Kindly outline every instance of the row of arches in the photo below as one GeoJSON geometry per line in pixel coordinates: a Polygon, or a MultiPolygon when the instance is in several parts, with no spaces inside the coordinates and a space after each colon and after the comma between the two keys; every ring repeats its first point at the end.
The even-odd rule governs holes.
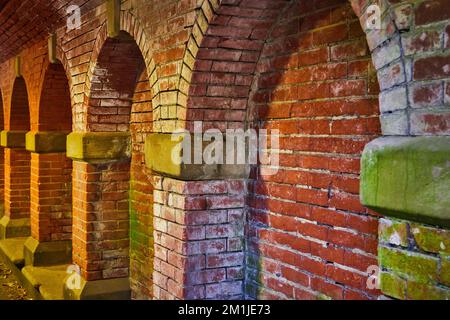
{"type": "MultiPolygon", "coordinates": [[[[223,212],[230,216],[240,211],[247,213],[236,225],[246,224],[246,229],[225,239],[227,251],[233,241],[246,244],[223,254],[238,253],[241,260],[246,249],[247,294],[251,297],[313,298],[312,292],[331,291],[329,295],[339,299],[351,294],[368,297],[363,286],[364,268],[375,261],[377,220],[358,202],[359,155],[365,143],[380,134],[377,99],[378,90],[364,33],[348,1],[281,1],[242,1],[235,5],[223,6],[211,20],[211,26],[199,41],[196,57],[186,49],[183,63],[193,59],[190,82],[179,96],[187,108],[177,101],[176,110],[180,112],[181,123],[191,130],[194,120],[204,121],[204,128],[277,128],[281,130],[280,171],[276,176],[264,177],[259,167],[253,167],[249,178],[242,181],[245,204],[234,207],[210,208],[212,194],[198,195],[195,199],[201,209],[212,217],[223,212]],[[349,254],[362,264],[339,269],[336,264],[352,264],[343,257],[349,254]]],[[[9,131],[32,131],[65,133],[82,130],[91,133],[130,133],[131,149],[130,158],[100,163],[68,159],[64,153],[40,153],[12,148],[5,148],[5,217],[31,220],[31,237],[40,242],[70,242],[71,252],[63,262],[79,265],[84,280],[89,281],[129,277],[134,297],[152,297],[154,274],[167,285],[177,277],[182,279],[183,295],[193,260],[202,254],[185,254],[180,264],[187,274],[164,270],[153,273],[155,253],[161,257],[172,239],[164,234],[155,239],[153,231],[154,205],[154,176],[144,163],[144,138],[155,130],[154,118],[174,118],[161,105],[161,96],[157,108],[152,99],[163,84],[155,85],[153,64],[131,34],[122,30],[116,38],[106,38],[106,28],[102,27],[96,42],[84,89],[85,96],[81,108],[73,111],[67,74],[68,63],[49,65],[45,74],[39,101],[37,126],[30,128],[30,113],[25,80],[19,76],[14,82],[10,110],[9,131]]],[[[243,290],[244,263],[218,268],[229,277],[224,279],[243,290]]],[[[180,234],[182,250],[186,250],[188,241],[180,234]]],[[[203,277],[214,268],[199,267],[203,277]]],[[[235,224],[218,223],[221,228],[235,228],[235,224]]],[[[161,211],[178,212],[172,208],[159,205],[161,211]]],[[[203,181],[205,191],[211,181],[203,181]]],[[[145,41],[143,32],[137,41],[145,41]]]]}
{"type": "MultiPolygon", "coordinates": [[[[92,72],[89,95],[86,100],[89,132],[131,132],[131,158],[112,163],[92,164],[72,161],[64,152],[31,152],[22,145],[2,148],[2,183],[4,178],[4,219],[20,221],[25,227],[5,235],[5,238],[30,236],[39,243],[68,243],[66,250],[53,263],[75,263],[81,267],[83,279],[90,280],[108,278],[129,277],[130,273],[138,273],[132,278],[141,280],[132,284],[138,297],[151,296],[151,260],[153,248],[151,227],[152,205],[152,177],[144,163],[144,149],[145,135],[152,130],[152,112],[149,81],[143,57],[134,39],[127,32],[121,32],[118,37],[105,39],[92,72]],[[95,178],[88,179],[91,171],[95,171],[95,178]],[[67,252],[68,247],[74,252],[67,252]]],[[[42,83],[37,112],[34,124],[30,127],[30,108],[26,80],[21,76],[16,78],[12,89],[9,116],[4,132],[26,132],[69,134],[72,130],[72,109],[69,84],[63,64],[59,62],[48,64],[42,83]]],[[[33,264],[47,264],[35,260],[33,264]]]]}

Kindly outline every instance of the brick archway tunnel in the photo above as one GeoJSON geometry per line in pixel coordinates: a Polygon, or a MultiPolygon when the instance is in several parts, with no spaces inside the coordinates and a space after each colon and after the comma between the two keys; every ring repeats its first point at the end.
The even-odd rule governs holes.
{"type": "MultiPolygon", "coordinates": [[[[25,21],[11,25],[12,17],[22,17],[18,1],[11,0],[0,10],[0,62],[2,105],[5,113],[2,140],[5,156],[4,216],[0,224],[0,252],[13,259],[26,278],[39,279],[33,284],[45,299],[89,299],[376,299],[382,297],[401,299],[443,299],[450,296],[448,277],[449,219],[448,206],[449,58],[448,0],[357,1],[337,0],[136,1],[88,0],[80,8],[79,25],[74,28],[63,22],[74,16],[64,12],[70,3],[64,0],[62,9],[43,3],[33,4],[35,19],[46,19],[42,26],[25,21]],[[261,139],[265,129],[269,134],[269,163],[260,157],[259,163],[178,163],[180,134],[191,139],[200,124],[200,132],[216,137],[233,130],[255,130],[261,139]],[[19,36],[23,31],[35,36],[31,42],[19,36]],[[414,265],[427,265],[426,274],[414,265]]],[[[223,149],[226,158],[236,157],[235,150],[223,149]]],[[[182,153],[194,151],[195,142],[182,153]]],[[[200,151],[211,150],[211,145],[205,144],[200,151]]]]}

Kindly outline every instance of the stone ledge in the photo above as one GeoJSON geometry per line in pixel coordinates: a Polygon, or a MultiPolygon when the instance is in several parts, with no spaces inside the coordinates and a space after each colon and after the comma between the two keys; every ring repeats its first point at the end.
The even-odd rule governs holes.
{"type": "Polygon", "coordinates": [[[40,242],[30,236],[26,241],[24,247],[24,252],[25,264],[28,266],[46,266],[70,263],[71,261],[72,246],[71,241],[62,241],[40,242]]]}
{"type": "Polygon", "coordinates": [[[73,132],[67,136],[67,156],[75,160],[79,160],[89,162],[101,162],[125,159],[129,158],[131,154],[131,138],[129,132],[73,132]]]}
{"type": "MultiPolygon", "coordinates": [[[[81,279],[81,289],[69,289],[65,284],[64,289],[64,299],[69,300],[129,300],[131,297],[131,292],[129,278],[125,278],[109,279],[104,280],[88,281],[81,279]]],[[[63,283],[67,283],[66,279],[63,283]]]]}
{"type": "MultiPolygon", "coordinates": [[[[148,168],[162,175],[186,181],[225,179],[243,179],[248,178],[250,171],[250,166],[245,164],[232,165],[222,164],[185,164],[181,163],[182,152],[181,143],[184,137],[183,135],[174,136],[172,141],[172,134],[162,134],[159,133],[147,135],[145,143],[145,161],[148,168]],[[172,156],[178,160],[174,162],[172,156]]],[[[203,143],[203,149],[207,146],[210,142],[203,143]]],[[[224,158],[226,157],[225,150],[224,152],[224,158]]]]}
{"type": "Polygon", "coordinates": [[[66,138],[69,132],[28,132],[26,135],[26,149],[31,152],[38,153],[57,153],[66,151],[66,138]]]}
{"type": "Polygon", "coordinates": [[[373,141],[366,146],[362,158],[360,196],[362,204],[384,215],[446,227],[450,229],[450,137],[394,137],[380,138],[373,141]]]}
{"type": "Polygon", "coordinates": [[[0,136],[0,144],[2,147],[9,148],[21,148],[19,149],[25,148],[26,144],[26,131],[1,131],[0,136]]]}
{"type": "Polygon", "coordinates": [[[4,239],[20,237],[27,237],[31,234],[30,223],[30,219],[26,218],[16,219],[11,219],[5,215],[0,221],[0,239],[4,239]]]}
{"type": "Polygon", "coordinates": [[[23,237],[24,238],[15,238],[0,240],[0,249],[3,253],[5,257],[7,257],[9,261],[19,268],[19,269],[23,267],[25,262],[23,250],[25,242],[27,238],[23,237]]]}
{"type": "Polygon", "coordinates": [[[24,277],[30,284],[32,286],[38,291],[41,297],[46,300],[64,300],[64,281],[67,276],[67,270],[70,265],[53,265],[55,266],[42,267],[26,266],[22,269],[22,273],[24,277]]]}

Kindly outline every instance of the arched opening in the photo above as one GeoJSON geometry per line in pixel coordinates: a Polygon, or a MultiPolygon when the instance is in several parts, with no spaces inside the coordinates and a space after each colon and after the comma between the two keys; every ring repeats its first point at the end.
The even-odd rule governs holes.
{"type": "MultiPolygon", "coordinates": [[[[31,180],[30,184],[31,192],[31,232],[34,239],[40,242],[56,242],[64,241],[68,243],[67,247],[70,247],[71,236],[72,214],[72,195],[72,160],[66,157],[65,148],[66,135],[71,132],[72,122],[71,101],[68,81],[62,63],[48,64],[42,85],[37,122],[32,124],[32,131],[40,138],[34,138],[36,147],[31,153],[31,180]]],[[[61,257],[60,262],[70,262],[69,250],[65,250],[59,254],[61,257]]]]}
{"type": "Polygon", "coordinates": [[[152,297],[153,241],[152,227],[153,195],[151,176],[144,163],[144,138],[152,129],[152,109],[150,97],[150,86],[144,59],[134,39],[127,33],[122,31],[117,38],[107,38],[99,53],[92,75],[88,100],[88,131],[95,133],[101,132],[105,133],[129,132],[131,136],[131,158],[101,163],[85,163],[74,160],[74,172],[90,174],[94,179],[87,182],[74,179],[74,262],[80,266],[84,279],[89,280],[129,278],[134,299],[143,299],[152,297]],[[77,190],[89,190],[89,184],[95,184],[95,192],[90,193],[89,201],[92,206],[87,213],[81,204],[84,195],[77,190]]]}
{"type": "Polygon", "coordinates": [[[269,1],[257,8],[251,3],[244,2],[224,5],[209,27],[198,52],[188,99],[187,126],[192,129],[194,121],[202,120],[205,128],[257,128],[280,131],[280,147],[273,152],[279,157],[278,171],[274,174],[267,174],[265,165],[254,166],[247,181],[246,222],[246,248],[245,295],[256,299],[313,299],[322,298],[347,299],[374,299],[381,293],[367,287],[367,267],[378,264],[376,254],[378,217],[362,206],[359,200],[359,186],[360,156],[365,145],[380,134],[378,98],[379,88],[367,43],[358,18],[347,0],[329,1],[296,0],[292,1],[269,1]],[[245,11],[248,16],[243,17],[237,13],[245,11]]]}
{"type": "Polygon", "coordinates": [[[30,131],[30,116],[29,109],[28,94],[26,85],[25,81],[23,77],[20,77],[15,80],[12,93],[11,105],[10,116],[10,131],[30,131]]]}
{"type": "Polygon", "coordinates": [[[69,86],[65,71],[61,63],[54,63],[49,65],[45,75],[41,93],[39,108],[39,115],[37,127],[38,131],[54,131],[69,132],[72,128],[72,116],[69,86]]]}
{"type": "Polygon", "coordinates": [[[30,202],[30,153],[24,149],[24,141],[25,135],[30,129],[30,117],[27,88],[24,78],[20,77],[15,79],[12,92],[11,103],[11,107],[9,111],[9,128],[7,128],[11,133],[15,132],[20,135],[18,142],[14,141],[6,147],[4,151],[5,155],[5,214],[10,220],[17,219],[24,219],[23,226],[28,225],[26,228],[22,227],[19,231],[10,233],[16,236],[29,236],[30,202]]]}
{"type": "Polygon", "coordinates": [[[360,157],[365,145],[380,134],[378,98],[379,88],[367,43],[358,19],[347,0],[318,3],[299,0],[292,3],[284,16],[280,18],[266,42],[257,69],[256,88],[251,104],[252,126],[271,130],[278,129],[280,133],[279,166],[277,173],[265,175],[265,166],[261,165],[250,183],[249,208],[249,226],[251,237],[248,241],[250,255],[261,267],[250,265],[248,282],[258,290],[249,292],[251,296],[263,298],[312,299],[324,296],[335,299],[375,299],[380,292],[367,287],[367,270],[372,265],[377,265],[377,217],[359,203],[359,183],[360,157]]]}

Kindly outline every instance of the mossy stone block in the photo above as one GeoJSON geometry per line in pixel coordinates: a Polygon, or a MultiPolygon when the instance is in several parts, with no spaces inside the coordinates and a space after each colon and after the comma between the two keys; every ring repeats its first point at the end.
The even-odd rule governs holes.
{"type": "Polygon", "coordinates": [[[450,230],[434,228],[417,224],[411,224],[411,232],[414,237],[417,246],[422,250],[427,252],[436,253],[441,253],[450,254],[450,230]]]}
{"type": "Polygon", "coordinates": [[[362,156],[362,162],[360,194],[362,204],[382,214],[403,219],[433,224],[449,228],[450,224],[450,137],[388,137],[376,139],[367,145],[362,156]]]}
{"type": "Polygon", "coordinates": [[[67,156],[75,160],[79,160],[89,162],[101,162],[125,159],[129,158],[131,154],[131,138],[129,132],[73,132],[67,136],[67,156]]]}
{"type": "Polygon", "coordinates": [[[441,258],[440,278],[440,282],[446,286],[450,288],[450,255],[442,255],[441,258]]]}
{"type": "Polygon", "coordinates": [[[0,134],[0,143],[2,147],[9,148],[25,148],[26,142],[26,131],[2,131],[0,134]]]}
{"type": "MultiPolygon", "coordinates": [[[[204,163],[196,164],[193,160],[189,163],[183,163],[183,152],[187,152],[183,148],[183,139],[188,136],[181,134],[162,134],[159,133],[147,135],[145,145],[145,159],[147,167],[153,171],[159,173],[164,176],[167,176],[186,181],[225,179],[241,179],[249,177],[249,166],[245,164],[208,164],[204,163]]],[[[201,151],[203,156],[203,149],[212,142],[203,142],[201,151]]],[[[195,153],[193,142],[189,151],[191,156],[195,153]]],[[[226,154],[224,151],[224,159],[226,159],[226,154]]],[[[191,141],[194,141],[191,135],[191,141]]]]}
{"type": "Polygon", "coordinates": [[[393,274],[385,272],[381,272],[379,276],[380,278],[380,290],[386,295],[390,297],[403,300],[406,299],[406,280],[403,279],[393,274]]]}
{"type": "Polygon", "coordinates": [[[401,246],[406,247],[408,246],[408,223],[404,222],[393,219],[380,219],[379,224],[379,242],[383,243],[401,246]]]}
{"type": "Polygon", "coordinates": [[[38,153],[51,153],[66,152],[66,138],[69,133],[67,132],[28,132],[26,135],[26,149],[31,152],[38,153]]]}
{"type": "Polygon", "coordinates": [[[407,299],[410,300],[450,300],[450,289],[445,288],[432,285],[428,285],[420,282],[408,281],[407,286],[407,299]]]}
{"type": "Polygon", "coordinates": [[[435,283],[438,278],[438,259],[434,257],[408,251],[385,247],[379,247],[378,254],[379,262],[381,267],[390,270],[399,275],[414,279],[415,281],[425,283],[435,283]]]}

